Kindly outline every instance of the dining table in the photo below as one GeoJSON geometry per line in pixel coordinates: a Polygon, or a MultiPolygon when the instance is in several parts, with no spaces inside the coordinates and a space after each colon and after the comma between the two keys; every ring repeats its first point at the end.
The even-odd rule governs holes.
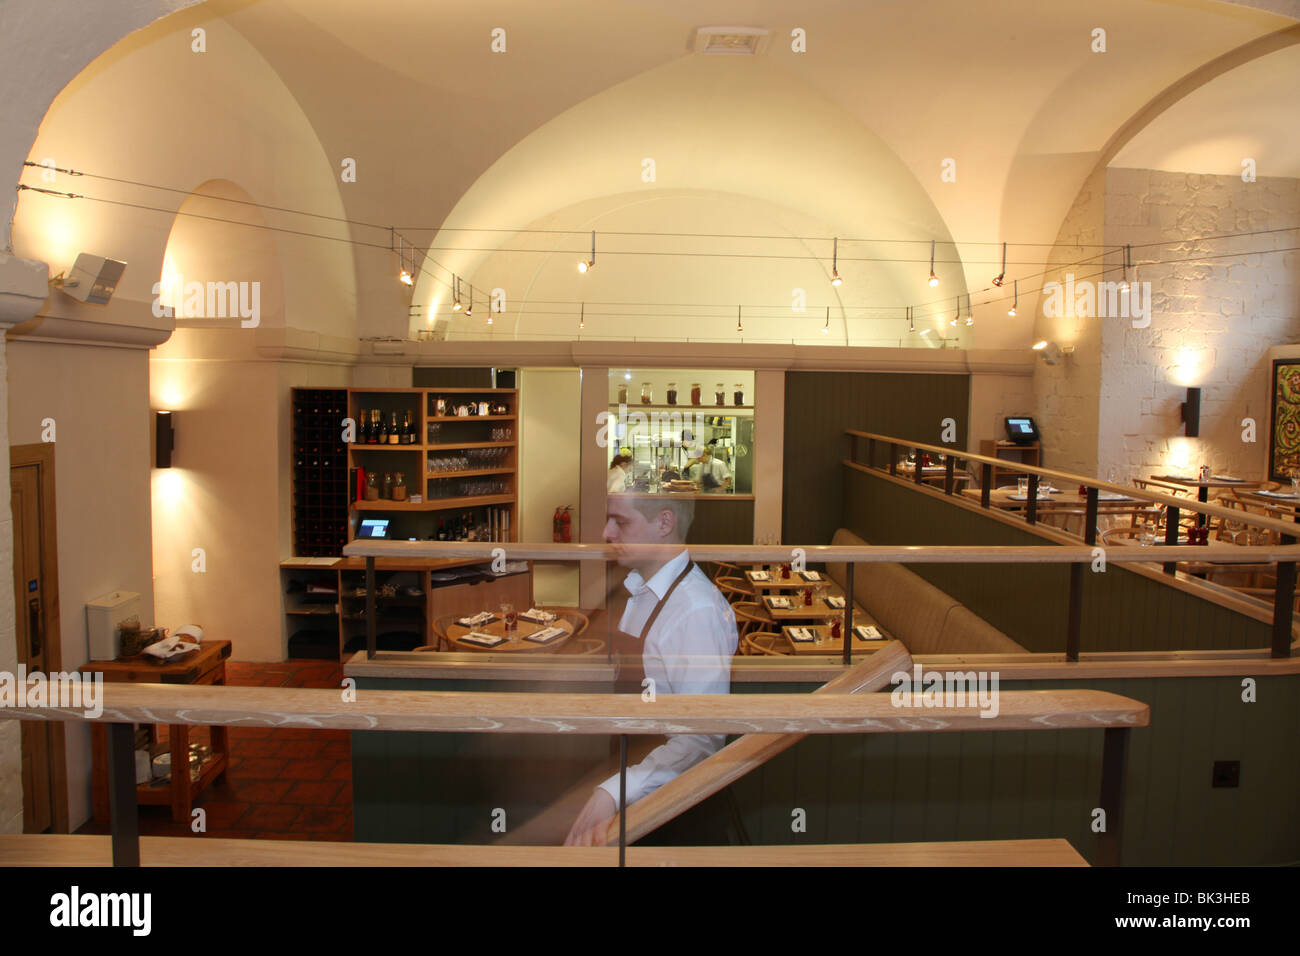
{"type": "MultiPolygon", "coordinates": [[[[761,600],[766,611],[775,622],[818,620],[830,619],[844,614],[843,595],[827,594],[831,601],[840,600],[841,606],[827,603],[827,598],[815,596],[811,604],[805,604],[801,594],[796,593],[788,596],[764,595],[761,600]],[[782,600],[788,602],[788,606],[779,606],[782,600]]],[[[855,607],[855,618],[861,612],[855,607]]]]}
{"type": "Polygon", "coordinates": [[[574,634],[574,624],[560,615],[548,623],[541,623],[518,617],[515,632],[508,635],[505,621],[497,615],[490,621],[472,626],[454,622],[446,626],[446,637],[453,649],[464,651],[482,651],[516,653],[551,652],[563,646],[574,634]],[[558,628],[563,632],[547,640],[530,639],[538,636],[548,628],[558,628]]]}
{"type": "Polygon", "coordinates": [[[839,597],[838,585],[833,584],[824,572],[814,571],[799,571],[791,570],[788,577],[783,576],[782,572],[764,568],[746,570],[745,575],[748,584],[757,591],[799,591],[807,587],[815,587],[829,585],[831,589],[829,593],[839,597]]]}
{"type": "MultiPolygon", "coordinates": [[[[793,632],[800,625],[786,625],[782,627],[782,636],[789,648],[789,653],[796,656],[841,654],[843,650],[843,635],[833,638],[830,625],[819,624],[815,625],[803,625],[802,629],[812,634],[814,641],[800,640],[793,632]]],[[[890,638],[877,626],[863,622],[863,627],[874,627],[880,637],[867,639],[862,637],[855,624],[852,646],[853,653],[871,652],[884,645],[890,638]]]]}
{"type": "MultiPolygon", "coordinates": [[[[1210,490],[1223,488],[1247,490],[1259,488],[1264,482],[1225,476],[1213,475],[1203,480],[1198,476],[1151,475],[1151,480],[1197,489],[1197,500],[1201,503],[1208,503],[1210,490]]],[[[1196,522],[1198,527],[1205,524],[1205,515],[1198,512],[1196,522]]]]}

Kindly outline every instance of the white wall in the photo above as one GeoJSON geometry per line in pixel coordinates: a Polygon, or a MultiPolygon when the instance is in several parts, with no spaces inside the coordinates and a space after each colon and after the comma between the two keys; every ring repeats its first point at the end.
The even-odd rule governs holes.
{"type": "MultiPolygon", "coordinates": [[[[518,540],[525,542],[548,542],[552,540],[552,520],[556,506],[573,505],[572,540],[579,541],[580,475],[581,430],[579,420],[581,375],[578,369],[551,369],[527,368],[520,370],[519,520],[518,540]]],[[[554,565],[537,563],[534,575],[534,593],[536,602],[560,605],[578,605],[578,573],[575,565],[554,565]]]]}
{"type": "MultiPolygon", "coordinates": [[[[20,339],[9,343],[9,433],[12,444],[40,443],[42,418],[53,418],[56,423],[55,465],[62,665],[71,672],[88,660],[85,603],[119,588],[140,593],[144,621],[156,619],[150,534],[151,519],[149,494],[151,422],[148,388],[148,352],[141,350],[25,342],[20,339]]],[[[90,744],[87,724],[67,724],[69,819],[73,829],[90,816],[90,744]]]]}
{"type": "MultiPolygon", "coordinates": [[[[1103,472],[1114,466],[1120,476],[1135,477],[1172,470],[1185,473],[1207,463],[1214,471],[1258,479],[1266,477],[1271,365],[1269,347],[1300,343],[1300,254],[1293,251],[1138,267],[1138,280],[1151,283],[1153,301],[1150,327],[1135,330],[1129,321],[1110,321],[1103,324],[1101,357],[1105,369],[1099,416],[1099,457],[1103,472]],[[1179,413],[1188,385],[1203,387],[1199,438],[1184,438],[1179,413]],[[1257,442],[1243,442],[1241,421],[1248,416],[1257,422],[1257,442]]],[[[1132,243],[1136,263],[1149,258],[1179,259],[1219,253],[1290,248],[1296,246],[1294,231],[1230,241],[1188,243],[1186,235],[1216,235],[1292,227],[1300,220],[1300,179],[1264,178],[1247,184],[1238,176],[1197,175],[1111,167],[1106,176],[1106,243],[1132,243]]]]}

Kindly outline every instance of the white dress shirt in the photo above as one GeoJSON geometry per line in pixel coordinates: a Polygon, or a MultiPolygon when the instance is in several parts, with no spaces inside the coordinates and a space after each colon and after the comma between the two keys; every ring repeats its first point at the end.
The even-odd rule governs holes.
{"type": "Polygon", "coordinates": [[[626,482],[627,472],[625,468],[616,464],[609,469],[607,484],[607,491],[610,493],[623,493],[626,488],[626,482]]]}
{"type": "Polygon", "coordinates": [[[704,474],[710,475],[716,484],[714,488],[704,490],[720,490],[730,473],[726,463],[715,456],[711,456],[707,462],[699,462],[691,466],[690,470],[691,478],[703,487],[704,474]]]}
{"type": "MultiPolygon", "coordinates": [[[[677,587],[645,637],[643,664],[646,676],[654,680],[654,694],[726,694],[730,692],[730,661],[737,648],[737,628],[730,604],[697,565],[677,587]]],[[[724,746],[725,734],[711,735],[674,735],[627,771],[627,802],[632,804],[724,746]]],[[[655,573],[647,583],[635,569],[626,577],[625,586],[631,595],[618,628],[632,636],[640,633],[653,610],[690,561],[685,550],[655,573]]],[[[611,795],[617,810],[619,801],[619,777],[617,773],[599,786],[611,795]]]]}

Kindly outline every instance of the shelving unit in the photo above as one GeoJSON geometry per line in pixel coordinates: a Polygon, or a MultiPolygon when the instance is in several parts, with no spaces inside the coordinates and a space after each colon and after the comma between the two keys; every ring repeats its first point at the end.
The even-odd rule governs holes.
{"type": "MultiPolygon", "coordinates": [[[[1003,440],[994,441],[983,438],[980,443],[980,454],[1005,460],[1011,463],[1041,468],[1041,446],[1039,442],[1021,444],[1003,440]]],[[[992,470],[992,486],[998,488],[1004,481],[1009,483],[1027,474],[1014,468],[1003,468],[995,466],[992,470]]]]}
{"type": "Polygon", "coordinates": [[[518,521],[518,389],[450,387],[430,388],[349,389],[348,411],[358,422],[358,438],[363,437],[361,413],[377,409],[387,422],[395,412],[399,423],[409,414],[417,441],[407,444],[369,444],[359,441],[348,446],[349,466],[380,476],[401,473],[409,500],[373,499],[351,500],[352,519],[348,523],[348,540],[354,538],[360,514],[391,513],[390,539],[436,539],[443,521],[432,513],[462,512],[452,520],[452,527],[470,525],[488,540],[516,541],[518,521]],[[477,410],[479,403],[505,404],[506,413],[471,415],[439,414],[438,399],[451,406],[477,410]],[[483,466],[444,471],[430,471],[432,461],[451,457],[452,452],[470,461],[484,457],[483,466]],[[486,449],[502,449],[498,456],[480,455],[486,449]],[[493,436],[493,429],[505,429],[509,434],[493,436]],[[481,486],[465,491],[467,485],[481,486]]]}
{"type": "Polygon", "coordinates": [[[343,420],[347,412],[347,391],[343,389],[316,389],[296,388],[292,390],[293,454],[293,532],[294,554],[306,557],[337,556],[348,539],[348,450],[342,441],[343,420]]]}

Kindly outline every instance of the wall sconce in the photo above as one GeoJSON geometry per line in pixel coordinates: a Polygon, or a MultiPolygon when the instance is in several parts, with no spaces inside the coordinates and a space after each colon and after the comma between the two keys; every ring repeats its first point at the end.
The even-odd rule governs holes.
{"type": "Polygon", "coordinates": [[[156,411],[155,416],[155,464],[157,468],[170,468],[172,464],[172,453],[174,449],[174,431],[171,411],[156,411]]]}
{"type": "Polygon", "coordinates": [[[1180,406],[1180,415],[1184,428],[1184,432],[1187,437],[1198,437],[1201,399],[1201,387],[1188,387],[1187,392],[1187,398],[1180,406]]]}
{"type": "Polygon", "coordinates": [[[1071,345],[1063,347],[1052,341],[1040,340],[1031,347],[1048,366],[1054,366],[1060,363],[1063,355],[1073,354],[1075,346],[1071,345]]]}

